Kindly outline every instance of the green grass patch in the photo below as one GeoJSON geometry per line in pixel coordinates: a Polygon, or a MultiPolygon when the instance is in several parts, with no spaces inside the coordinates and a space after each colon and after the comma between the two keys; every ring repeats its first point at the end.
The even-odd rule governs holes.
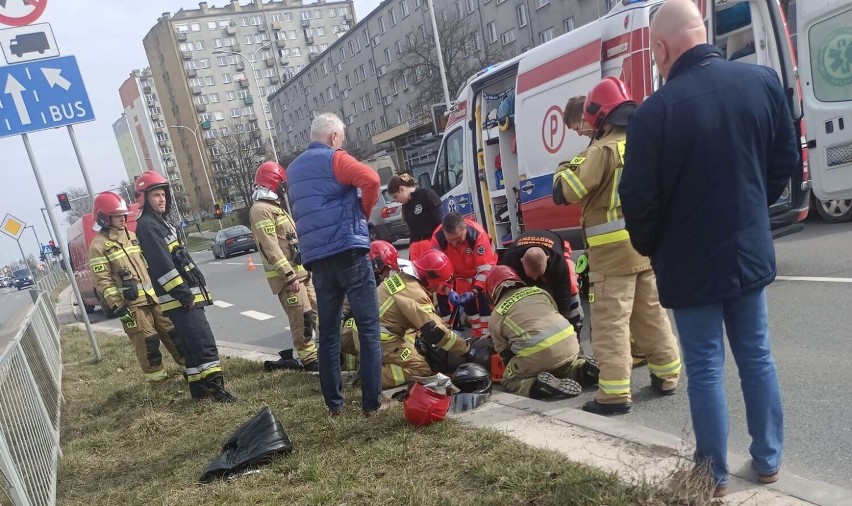
{"type": "Polygon", "coordinates": [[[60,460],[58,498],[59,505],[127,504],[176,505],[196,504],[235,505],[478,505],[624,505],[703,504],[688,487],[622,483],[616,475],[569,461],[556,453],[532,448],[495,431],[475,429],[450,421],[418,430],[404,421],[400,407],[391,408],[367,419],[361,415],[358,389],[347,388],[345,413],[332,419],[327,415],[316,376],[298,373],[264,373],[258,363],[240,359],[224,359],[227,386],[241,401],[231,405],[192,401],[177,366],[166,357],[172,378],[159,385],[146,385],[126,338],[100,334],[99,340],[104,360],[93,364],[85,335],[77,329],[63,329],[65,403],[62,418],[62,448],[65,456],[60,460]],[[294,443],[294,452],[261,468],[258,473],[205,485],[196,482],[207,462],[218,454],[224,441],[236,427],[257,413],[262,405],[269,405],[294,443]]]}
{"type": "Polygon", "coordinates": [[[60,295],[69,285],[70,287],[70,282],[66,280],[61,282],[50,292],[50,299],[54,304],[57,303],[60,295]]]}
{"type": "Polygon", "coordinates": [[[211,242],[210,240],[195,236],[187,235],[187,242],[186,247],[188,251],[193,252],[208,250],[210,249],[211,242]]]}

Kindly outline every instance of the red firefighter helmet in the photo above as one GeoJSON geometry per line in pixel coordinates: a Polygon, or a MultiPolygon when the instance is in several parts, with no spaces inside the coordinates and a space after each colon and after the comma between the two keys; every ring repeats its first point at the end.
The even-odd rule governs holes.
{"type": "Polygon", "coordinates": [[[135,181],[134,186],[136,194],[137,203],[144,207],[146,204],[146,192],[160,188],[164,188],[166,192],[166,214],[168,214],[171,202],[169,182],[165,177],[158,173],[153,171],[144,171],[135,181]]]}
{"type": "Polygon", "coordinates": [[[444,253],[437,250],[429,250],[412,262],[417,272],[417,276],[420,281],[429,291],[437,293],[442,293],[452,288],[452,280],[454,272],[453,267],[448,258],[444,253]]]}
{"type": "Polygon", "coordinates": [[[129,209],[127,204],[123,198],[113,192],[108,191],[98,194],[95,198],[92,212],[96,219],[97,224],[102,228],[106,228],[110,227],[110,217],[115,216],[125,216],[129,215],[129,209]]]}
{"type": "Polygon", "coordinates": [[[448,395],[440,394],[429,389],[420,384],[415,382],[409,391],[404,402],[404,416],[407,421],[413,425],[418,426],[424,426],[444,420],[449,409],[452,398],[448,395]]]}
{"type": "Polygon", "coordinates": [[[637,104],[632,99],[625,83],[619,79],[612,76],[608,76],[598,83],[588,94],[583,110],[583,120],[597,131],[602,127],[605,121],[622,126],[626,126],[629,113],[636,108],[637,104]],[[617,116],[612,114],[619,108],[617,116]],[[621,105],[629,105],[622,109],[621,105]]]}
{"type": "Polygon", "coordinates": [[[380,240],[376,240],[371,243],[369,255],[373,268],[374,272],[377,276],[386,276],[391,269],[398,271],[400,270],[398,263],[398,252],[392,244],[386,241],[380,240]]]}
{"type": "Polygon", "coordinates": [[[496,304],[503,289],[513,286],[525,285],[518,275],[512,268],[505,265],[496,265],[489,273],[486,278],[486,291],[492,303],[496,304]]]}
{"type": "Polygon", "coordinates": [[[255,185],[263,187],[280,195],[284,193],[283,189],[286,182],[286,176],[284,168],[275,161],[264,161],[259,167],[256,172],[254,180],[255,185]]]}

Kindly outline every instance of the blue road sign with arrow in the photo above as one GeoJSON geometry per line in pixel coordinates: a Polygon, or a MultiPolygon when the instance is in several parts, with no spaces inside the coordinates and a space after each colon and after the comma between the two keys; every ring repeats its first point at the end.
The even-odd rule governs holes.
{"type": "Polygon", "coordinates": [[[0,67],[0,137],[10,136],[94,120],[95,118],[75,57],[67,56],[58,58],[54,58],[0,67]]]}

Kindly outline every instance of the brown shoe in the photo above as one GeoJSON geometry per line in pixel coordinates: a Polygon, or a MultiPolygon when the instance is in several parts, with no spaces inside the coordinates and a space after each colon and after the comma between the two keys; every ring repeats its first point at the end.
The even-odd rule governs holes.
{"type": "Polygon", "coordinates": [[[771,484],[777,482],[779,478],[779,473],[780,469],[772,473],[768,474],[763,474],[757,471],[756,465],[752,459],[751,466],[756,472],[758,477],[756,481],[760,484],[771,484]]]}
{"type": "Polygon", "coordinates": [[[379,407],[375,409],[370,411],[364,410],[362,414],[366,417],[369,417],[377,413],[400,405],[400,402],[382,396],[381,403],[379,407]]]}
{"type": "Polygon", "coordinates": [[[726,485],[717,485],[714,489],[713,494],[713,498],[719,498],[727,496],[728,490],[726,485]]]}

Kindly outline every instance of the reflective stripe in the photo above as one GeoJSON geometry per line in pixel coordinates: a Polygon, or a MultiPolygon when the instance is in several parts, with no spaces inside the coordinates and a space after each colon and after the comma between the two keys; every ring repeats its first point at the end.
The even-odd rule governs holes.
{"type": "Polygon", "coordinates": [[[680,358],[676,358],[675,360],[667,364],[661,365],[657,365],[650,362],[648,364],[649,371],[658,377],[663,378],[678,375],[681,370],[681,362],[680,358]]]}
{"type": "Polygon", "coordinates": [[[197,374],[187,374],[187,381],[190,382],[199,381],[214,373],[223,371],[222,370],[221,366],[217,365],[205,370],[197,374]]]}
{"type": "Polygon", "coordinates": [[[389,364],[389,369],[391,372],[394,382],[394,386],[399,386],[405,384],[406,380],[405,379],[405,375],[403,369],[399,366],[393,364],[389,364]]]}
{"type": "Polygon", "coordinates": [[[113,286],[108,286],[103,292],[104,299],[112,295],[114,295],[118,293],[118,289],[117,288],[113,286]]]}
{"type": "Polygon", "coordinates": [[[451,330],[447,338],[447,342],[440,346],[440,348],[446,351],[450,351],[456,343],[458,341],[458,337],[456,333],[451,330]]]}
{"type": "Polygon", "coordinates": [[[180,242],[174,241],[168,243],[167,248],[169,252],[170,253],[181,244],[178,243],[180,242]]]}
{"type": "Polygon", "coordinates": [[[418,309],[426,313],[434,313],[434,309],[432,305],[430,304],[418,304],[418,309]]]}
{"type": "Polygon", "coordinates": [[[501,315],[505,315],[510,310],[512,306],[520,300],[528,296],[543,293],[543,291],[536,287],[527,287],[518,291],[501,303],[494,311],[501,315]]]}
{"type": "Polygon", "coordinates": [[[598,383],[599,387],[605,394],[614,395],[619,395],[630,394],[630,379],[620,380],[603,380],[599,379],[598,383]]]}
{"type": "Polygon", "coordinates": [[[569,323],[567,327],[551,335],[546,332],[546,329],[533,336],[527,342],[517,342],[512,344],[512,350],[518,356],[524,357],[529,356],[548,348],[576,334],[572,326],[569,323]]]}
{"type": "Polygon", "coordinates": [[[288,263],[288,261],[286,257],[282,258],[273,264],[271,267],[274,271],[281,267],[288,263]]]}
{"type": "Polygon", "coordinates": [[[184,282],[181,276],[177,275],[174,279],[162,285],[163,289],[167,291],[171,291],[178,286],[184,283],[184,282]]]}
{"type": "Polygon", "coordinates": [[[298,357],[302,360],[316,353],[317,352],[317,348],[314,342],[313,341],[306,343],[305,347],[297,351],[298,357]]]}
{"type": "Polygon", "coordinates": [[[599,246],[629,240],[629,234],[627,230],[622,229],[617,231],[599,235],[591,237],[587,237],[588,247],[599,246]]]}
{"type": "Polygon", "coordinates": [[[160,381],[168,377],[167,372],[163,369],[155,372],[149,373],[143,373],[146,380],[151,382],[155,382],[160,381]]]}
{"type": "Polygon", "coordinates": [[[607,233],[625,229],[625,222],[623,218],[603,224],[586,227],[584,229],[587,238],[607,233]]]}
{"type": "Polygon", "coordinates": [[[380,340],[385,342],[390,341],[391,341],[397,338],[397,336],[388,332],[380,332],[380,340]]]}
{"type": "Polygon", "coordinates": [[[107,263],[107,258],[105,257],[94,257],[89,261],[90,266],[98,265],[107,263]]]}
{"type": "Polygon", "coordinates": [[[613,180],[613,185],[611,191],[609,208],[607,212],[607,220],[612,221],[616,220],[618,216],[618,208],[620,208],[620,197],[618,193],[618,185],[620,181],[623,168],[620,166],[615,169],[613,180]]]}
{"type": "Polygon", "coordinates": [[[577,175],[573,170],[567,169],[557,174],[557,177],[559,177],[566,182],[566,183],[578,198],[581,199],[587,195],[588,191],[577,175]]]}
{"type": "Polygon", "coordinates": [[[185,368],[186,375],[199,374],[205,370],[215,367],[220,365],[220,361],[213,361],[204,363],[196,367],[189,367],[185,368]]]}
{"type": "Polygon", "coordinates": [[[253,227],[256,229],[263,229],[266,227],[270,226],[274,227],[276,225],[275,224],[272,220],[268,219],[263,219],[265,220],[260,220],[255,223],[253,227]]]}
{"type": "Polygon", "coordinates": [[[156,280],[161,286],[164,285],[180,275],[176,269],[172,269],[162,276],[156,280]]]}
{"type": "Polygon", "coordinates": [[[380,318],[392,307],[395,302],[395,300],[392,296],[390,297],[389,297],[382,303],[380,307],[379,316],[380,318]]]}

